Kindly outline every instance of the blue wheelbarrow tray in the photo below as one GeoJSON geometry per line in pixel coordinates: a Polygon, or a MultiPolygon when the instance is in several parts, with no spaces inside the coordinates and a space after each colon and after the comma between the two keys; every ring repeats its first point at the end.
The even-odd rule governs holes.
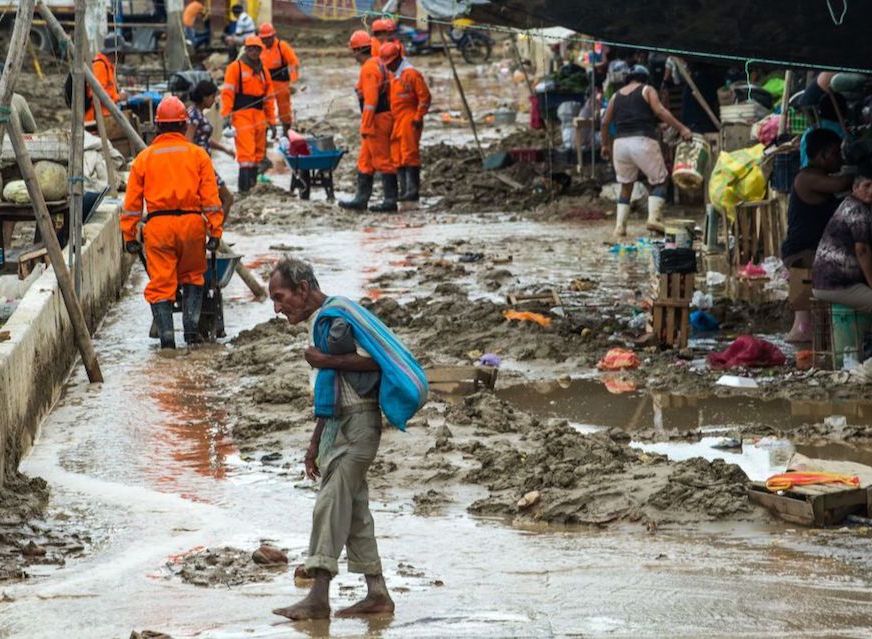
{"type": "MultiPolygon", "coordinates": [[[[219,288],[224,288],[231,280],[237,265],[241,260],[243,256],[234,254],[217,254],[216,269],[219,288]]],[[[205,287],[208,288],[211,284],[212,279],[211,256],[207,254],[207,267],[204,275],[205,281],[205,287]]]]}
{"type": "Polygon", "coordinates": [[[295,170],[324,171],[332,171],[337,167],[345,151],[340,149],[324,151],[312,148],[310,155],[294,155],[283,153],[285,160],[289,167],[295,170]]]}

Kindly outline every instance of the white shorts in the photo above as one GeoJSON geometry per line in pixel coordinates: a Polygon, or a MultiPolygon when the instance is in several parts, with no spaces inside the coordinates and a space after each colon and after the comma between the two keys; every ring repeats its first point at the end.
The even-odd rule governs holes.
{"type": "Polygon", "coordinates": [[[637,181],[640,171],[644,173],[650,185],[659,185],[666,182],[668,175],[659,142],[651,138],[640,136],[634,136],[615,139],[613,149],[613,163],[618,183],[629,184],[637,181]]]}

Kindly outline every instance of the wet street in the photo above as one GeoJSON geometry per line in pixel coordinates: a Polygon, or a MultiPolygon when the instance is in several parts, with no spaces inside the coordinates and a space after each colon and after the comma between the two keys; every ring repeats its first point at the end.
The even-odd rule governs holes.
{"type": "MultiPolygon", "coordinates": [[[[0,638],[126,638],[132,630],[158,630],[178,638],[355,637],[505,637],[601,636],[618,637],[775,637],[868,636],[872,611],[872,578],[861,556],[869,553],[866,538],[832,551],[774,521],[765,527],[735,524],[663,529],[652,535],[637,525],[609,529],[515,528],[500,520],[474,518],[458,503],[431,517],[415,514],[410,495],[387,486],[372,492],[372,504],[387,581],[397,604],[395,617],[291,624],[269,612],[306,594],[294,584],[293,569],[306,551],[315,491],[302,476],[302,450],[283,450],[289,469],[239,455],[225,408],[203,364],[228,345],[162,354],[147,336],[150,318],[141,294],[145,277],[137,264],[126,290],[94,337],[106,383],[89,387],[82,369],[76,369],[59,403],[44,423],[37,443],[20,470],[46,479],[51,487],[50,519],[74,523],[91,537],[85,555],[0,590],[0,638]],[[202,547],[254,549],[264,540],[287,550],[292,566],[270,581],[233,587],[199,587],[182,582],[172,569],[178,556],[202,547]]],[[[602,299],[620,299],[648,269],[647,256],[610,254],[602,248],[609,222],[543,224],[493,214],[428,221],[410,215],[379,219],[372,227],[338,230],[311,225],[291,231],[266,227],[252,233],[227,232],[227,241],[259,270],[281,256],[275,245],[294,246],[293,254],[312,261],[324,290],[353,297],[386,293],[375,280],[404,260],[411,242],[443,243],[470,237],[498,246],[526,240],[550,245],[553,252],[517,255],[512,267],[522,282],[588,277],[599,281],[602,299]]],[[[502,387],[499,392],[538,414],[562,416],[580,427],[600,428],[636,422],[640,431],[672,419],[693,428],[725,424],[737,406],[701,398],[690,404],[642,394],[615,399],[588,379],[592,371],[574,371],[571,386],[502,387]]],[[[255,303],[238,277],[224,291],[228,339],[274,316],[270,302],[255,303]]],[[[343,571],[330,589],[334,609],[358,600],[366,590],[362,580],[343,571]]],[[[790,414],[792,406],[748,404],[741,409],[749,418],[790,414]]],[[[506,361],[506,368],[541,379],[544,364],[506,361]]],[[[431,291],[412,287],[386,291],[399,299],[431,291]]],[[[850,420],[870,415],[865,405],[843,410],[850,420]]],[[[224,158],[218,165],[229,179],[234,167],[224,158]]],[[[310,92],[300,108],[322,98],[310,92]]],[[[751,460],[766,470],[769,457],[751,460]]]]}

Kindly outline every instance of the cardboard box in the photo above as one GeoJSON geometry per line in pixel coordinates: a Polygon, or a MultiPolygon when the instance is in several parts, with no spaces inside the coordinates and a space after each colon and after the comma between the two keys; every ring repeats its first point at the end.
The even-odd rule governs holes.
{"type": "Polygon", "coordinates": [[[788,299],[792,309],[796,311],[811,309],[812,289],[812,272],[810,268],[789,268],[789,284],[788,299]]]}

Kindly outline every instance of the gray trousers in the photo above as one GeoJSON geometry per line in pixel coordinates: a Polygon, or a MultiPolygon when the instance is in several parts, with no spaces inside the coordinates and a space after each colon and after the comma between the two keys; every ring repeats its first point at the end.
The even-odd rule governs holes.
{"type": "Polygon", "coordinates": [[[863,284],[858,284],[841,289],[825,290],[813,289],[813,296],[816,298],[826,302],[840,304],[853,308],[864,313],[872,313],[872,288],[863,284]]]}
{"type": "Polygon", "coordinates": [[[321,485],[313,511],[313,525],[310,540],[308,557],[305,563],[307,569],[323,569],[335,576],[338,572],[338,559],[344,547],[347,553],[349,573],[381,574],[382,568],[375,537],[374,524],[369,508],[366,474],[377,453],[381,435],[381,415],[378,408],[349,413],[328,421],[324,428],[338,427],[335,442],[322,460],[321,469],[322,476],[321,485]]]}

